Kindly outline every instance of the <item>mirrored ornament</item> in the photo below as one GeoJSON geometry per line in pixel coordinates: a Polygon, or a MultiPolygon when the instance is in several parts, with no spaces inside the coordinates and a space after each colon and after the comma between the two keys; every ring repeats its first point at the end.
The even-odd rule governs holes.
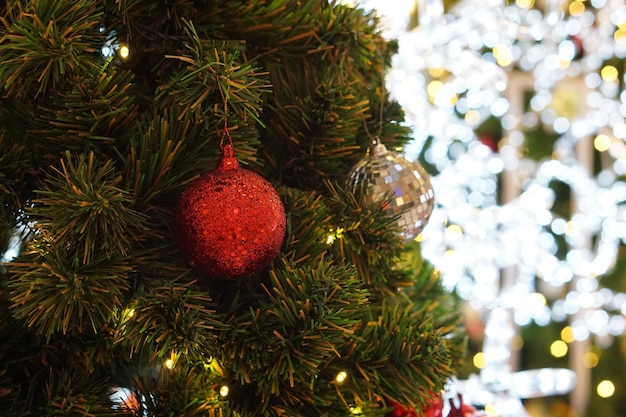
{"type": "Polygon", "coordinates": [[[396,152],[390,151],[381,143],[377,142],[368,154],[352,168],[349,175],[347,185],[353,190],[365,188],[366,201],[371,203],[380,202],[385,204],[385,212],[391,216],[398,216],[397,224],[401,230],[400,236],[405,240],[409,240],[418,236],[426,225],[434,207],[434,194],[429,175],[419,163],[409,161],[396,152]]]}

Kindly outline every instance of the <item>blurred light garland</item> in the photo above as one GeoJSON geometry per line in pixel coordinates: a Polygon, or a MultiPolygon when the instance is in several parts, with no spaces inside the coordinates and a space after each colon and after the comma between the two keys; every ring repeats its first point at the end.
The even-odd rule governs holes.
{"type": "MultiPolygon", "coordinates": [[[[626,101],[624,60],[626,56],[626,6],[622,0],[564,1],[461,0],[445,13],[441,0],[417,0],[418,26],[411,31],[402,30],[408,23],[406,11],[393,1],[361,0],[361,7],[379,10],[390,38],[398,39],[399,48],[387,78],[387,89],[405,110],[407,124],[414,128],[414,139],[405,150],[407,160],[422,158],[431,167],[431,182],[437,198],[430,220],[420,237],[423,255],[441,271],[444,284],[487,315],[483,363],[480,375],[451,385],[473,400],[492,407],[499,416],[526,416],[519,399],[574,391],[572,406],[580,412],[586,400],[582,390],[590,382],[580,369],[546,369],[514,372],[511,366],[512,342],[517,326],[567,321],[568,343],[587,343],[571,354],[582,356],[591,341],[605,347],[626,330],[626,295],[601,286],[597,278],[612,271],[617,261],[619,248],[626,240],[626,101]],[[527,155],[529,132],[542,132],[556,139],[540,160],[527,155]],[[497,118],[503,133],[502,138],[481,137],[476,132],[483,123],[497,118]],[[547,376],[561,382],[545,388],[531,385],[547,376]],[[566,189],[568,202],[557,193],[566,189]]],[[[559,343],[555,354],[564,354],[559,343]]],[[[590,359],[580,361],[589,368],[590,359]]]]}
{"type": "Polygon", "coordinates": [[[516,325],[562,321],[584,308],[585,314],[572,323],[578,340],[594,335],[604,344],[625,331],[625,295],[599,287],[597,278],[614,268],[619,245],[626,239],[626,184],[618,179],[626,173],[626,93],[620,90],[620,70],[606,63],[612,59],[626,57],[626,7],[621,1],[597,0],[573,6],[561,1],[547,1],[544,9],[521,7],[519,3],[462,1],[445,15],[435,1],[425,1],[420,11],[420,24],[415,30],[398,35],[399,49],[388,77],[388,89],[405,109],[408,123],[415,127],[415,140],[406,148],[407,158],[414,159],[421,153],[437,173],[431,177],[438,203],[423,234],[422,253],[440,269],[445,283],[478,308],[512,307],[516,325]],[[550,156],[536,162],[524,155],[525,130],[538,128],[558,137],[550,156]],[[496,147],[476,135],[475,128],[490,117],[499,118],[506,135],[496,147]],[[600,138],[602,169],[595,175],[575,151],[587,145],[589,138],[600,138]],[[569,218],[556,213],[554,183],[566,185],[576,201],[569,218]],[[508,201],[498,201],[506,172],[518,194],[508,201]],[[502,271],[513,268],[515,277],[508,285],[502,283],[502,271]],[[531,94],[528,110],[515,100],[531,94]],[[536,293],[545,294],[547,303],[533,303],[536,293]],[[520,73],[528,73],[526,85],[519,86],[520,73]],[[563,287],[570,291],[562,298],[563,287]]]}

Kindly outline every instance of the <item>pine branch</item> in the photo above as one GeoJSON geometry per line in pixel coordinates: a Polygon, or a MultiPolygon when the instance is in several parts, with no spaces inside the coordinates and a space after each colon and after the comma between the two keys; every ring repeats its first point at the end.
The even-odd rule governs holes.
{"type": "Polygon", "coordinates": [[[231,374],[232,407],[260,407],[266,411],[271,407],[286,407],[314,403],[313,384],[324,362],[338,355],[338,350],[351,335],[353,326],[359,323],[368,305],[366,292],[350,268],[341,268],[324,261],[314,267],[299,267],[286,261],[283,265],[272,270],[270,283],[263,286],[266,295],[257,298],[247,312],[245,306],[241,306],[233,316],[227,320],[230,330],[224,334],[221,344],[228,356],[221,358],[221,363],[231,374]]]}
{"type": "Polygon", "coordinates": [[[327,253],[329,244],[338,232],[331,221],[330,213],[320,194],[312,192],[305,193],[296,189],[281,187],[279,191],[287,214],[287,231],[282,251],[283,256],[295,264],[317,264],[327,253]]]}
{"type": "Polygon", "coordinates": [[[0,84],[4,85],[9,95],[23,98],[36,97],[47,92],[51,89],[64,89],[69,82],[84,74],[98,73],[99,67],[96,63],[104,40],[95,28],[99,27],[101,21],[102,13],[94,2],[86,0],[67,2],[53,2],[42,0],[26,2],[15,0],[8,2],[6,7],[13,20],[2,19],[4,34],[0,40],[0,51],[3,57],[0,67],[0,84]]]}
{"type": "MultiPolygon", "coordinates": [[[[209,119],[215,116],[216,110],[213,105],[220,102],[222,111],[229,107],[245,124],[247,116],[262,124],[259,118],[262,103],[261,94],[271,91],[265,78],[266,74],[254,67],[249,63],[244,63],[240,56],[241,46],[232,42],[228,45],[204,40],[199,36],[192,22],[185,21],[185,28],[189,41],[185,44],[189,54],[176,55],[167,57],[188,64],[180,70],[174,73],[170,82],[161,88],[168,94],[172,95],[173,101],[179,103],[183,108],[181,116],[190,111],[196,113],[200,119],[209,119]]],[[[221,113],[226,117],[229,115],[221,113]]]]}
{"type": "Polygon", "coordinates": [[[140,375],[135,380],[135,395],[132,403],[137,406],[135,415],[138,417],[143,416],[177,416],[194,417],[198,416],[221,417],[236,416],[228,410],[227,403],[221,400],[219,392],[222,385],[210,366],[202,368],[187,368],[161,369],[154,375],[140,375]]]}
{"type": "Polygon", "coordinates": [[[107,66],[98,77],[81,80],[75,84],[72,90],[59,92],[51,97],[50,102],[42,104],[37,110],[40,115],[39,127],[31,130],[30,134],[45,138],[45,141],[38,140],[38,145],[47,153],[51,153],[55,158],[60,146],[78,152],[83,152],[87,149],[97,150],[125,141],[138,116],[138,110],[132,92],[134,77],[129,71],[116,71],[113,66],[107,66]]]}
{"type": "Polygon", "coordinates": [[[118,413],[113,410],[112,403],[109,397],[106,381],[91,381],[88,385],[85,380],[80,380],[71,375],[72,370],[67,370],[56,376],[51,370],[43,393],[44,397],[41,405],[37,409],[33,410],[37,415],[44,416],[62,416],[73,417],[78,416],[103,417],[119,417],[118,413]]]}
{"type": "Polygon", "coordinates": [[[25,326],[48,339],[57,334],[95,334],[108,322],[116,307],[121,306],[123,296],[128,286],[127,277],[132,269],[123,261],[106,258],[94,259],[92,254],[89,265],[82,265],[77,258],[68,257],[62,248],[53,249],[43,236],[36,236],[28,244],[28,249],[13,262],[7,263],[10,276],[8,286],[11,291],[12,310],[15,317],[24,321],[25,326]]]}
{"type": "Polygon", "coordinates": [[[216,313],[214,303],[206,293],[193,286],[193,283],[180,283],[172,282],[150,288],[144,288],[135,298],[133,305],[133,315],[125,324],[122,343],[130,347],[132,353],[147,356],[149,361],[162,360],[173,357],[175,362],[180,360],[182,364],[194,364],[203,363],[219,354],[217,340],[218,334],[223,328],[223,321],[216,313]]]}
{"type": "Polygon", "coordinates": [[[179,115],[176,107],[166,110],[161,114],[146,114],[139,120],[137,133],[130,138],[127,147],[120,146],[117,151],[121,159],[125,157],[124,177],[130,190],[139,207],[148,208],[152,203],[156,204],[155,199],[161,200],[169,198],[170,204],[174,202],[173,193],[179,193],[181,185],[193,178],[201,170],[206,170],[208,166],[214,166],[219,154],[216,136],[207,135],[189,120],[179,115]],[[188,153],[196,152],[193,163],[189,163],[188,153]],[[209,145],[212,138],[215,147],[209,145]]]}
{"type": "Polygon", "coordinates": [[[327,204],[331,209],[334,223],[343,230],[342,238],[335,240],[332,248],[337,259],[353,265],[366,286],[370,288],[385,288],[389,279],[396,275],[396,263],[403,250],[403,245],[398,235],[398,228],[394,218],[389,216],[384,210],[383,204],[366,204],[364,190],[357,190],[353,193],[330,182],[325,182],[330,196],[327,204]]]}
{"type": "Polygon", "coordinates": [[[419,320],[397,309],[388,309],[375,320],[366,323],[354,333],[356,337],[350,340],[341,352],[341,359],[334,360],[326,371],[346,371],[347,377],[343,384],[337,383],[337,390],[348,392],[362,393],[360,397],[370,402],[377,397],[383,396],[398,402],[419,407],[429,397],[430,393],[441,390],[450,374],[451,360],[448,353],[447,344],[443,343],[443,335],[426,316],[420,316],[419,320]]]}
{"type": "Polygon", "coordinates": [[[74,161],[68,151],[65,159],[60,161],[60,168],[52,167],[52,172],[48,174],[43,188],[37,191],[40,196],[34,200],[35,206],[28,210],[29,217],[38,223],[38,228],[42,230],[59,245],[74,248],[82,263],[87,263],[102,254],[106,256],[127,256],[133,243],[142,239],[141,233],[147,229],[145,216],[132,208],[135,203],[125,190],[119,187],[122,181],[122,176],[116,173],[111,160],[97,161],[91,152],[88,157],[81,155],[74,161]]]}
{"type": "Polygon", "coordinates": [[[9,139],[8,135],[0,130],[0,211],[3,214],[0,221],[5,222],[7,226],[16,225],[19,211],[24,208],[24,202],[27,193],[26,188],[26,177],[29,170],[29,161],[23,145],[9,139]]]}

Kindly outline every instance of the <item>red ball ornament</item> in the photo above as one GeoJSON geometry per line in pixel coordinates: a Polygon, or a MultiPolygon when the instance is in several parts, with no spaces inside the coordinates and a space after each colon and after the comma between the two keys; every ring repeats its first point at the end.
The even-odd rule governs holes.
{"type": "Polygon", "coordinates": [[[232,145],[228,144],[222,147],[221,157],[216,168],[193,182],[183,191],[179,199],[175,215],[175,229],[181,251],[193,267],[212,278],[233,279],[248,276],[263,269],[279,253],[285,235],[286,219],[284,207],[276,191],[269,182],[254,172],[241,168],[235,157],[232,145]]]}
{"type": "Polygon", "coordinates": [[[401,405],[396,402],[389,399],[387,400],[387,404],[393,408],[393,411],[387,412],[386,417],[416,417],[420,416],[427,417],[443,417],[443,400],[440,395],[434,393],[430,393],[431,396],[424,406],[420,411],[422,412],[418,414],[416,410],[411,407],[401,405]]]}

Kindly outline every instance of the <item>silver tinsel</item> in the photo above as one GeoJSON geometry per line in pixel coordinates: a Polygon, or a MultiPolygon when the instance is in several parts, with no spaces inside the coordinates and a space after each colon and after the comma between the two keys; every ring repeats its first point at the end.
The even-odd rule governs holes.
{"type": "Polygon", "coordinates": [[[434,207],[434,193],[428,174],[418,162],[410,162],[397,153],[387,150],[383,144],[377,143],[368,155],[351,169],[348,180],[348,186],[355,190],[365,187],[367,200],[372,203],[390,200],[385,212],[391,216],[399,215],[397,223],[401,230],[400,236],[406,240],[416,238],[426,225],[434,207]]]}

